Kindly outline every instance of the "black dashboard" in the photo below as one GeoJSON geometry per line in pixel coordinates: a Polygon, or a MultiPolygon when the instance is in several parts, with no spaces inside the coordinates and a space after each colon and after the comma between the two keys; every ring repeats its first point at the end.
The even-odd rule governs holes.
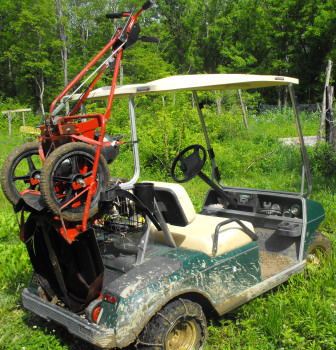
{"type": "Polygon", "coordinates": [[[294,198],[289,196],[260,193],[256,194],[256,193],[225,191],[236,203],[237,207],[234,207],[228,203],[225,199],[221,198],[212,188],[208,193],[204,203],[203,207],[216,206],[218,209],[220,205],[224,209],[246,212],[247,213],[255,213],[265,215],[269,215],[290,218],[302,219],[302,202],[300,198],[294,198]]]}

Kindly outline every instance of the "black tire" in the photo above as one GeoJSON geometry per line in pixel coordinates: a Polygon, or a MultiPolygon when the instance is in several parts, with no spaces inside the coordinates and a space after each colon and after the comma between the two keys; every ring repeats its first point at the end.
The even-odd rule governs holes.
{"type": "Polygon", "coordinates": [[[315,232],[312,237],[307,252],[306,260],[308,265],[317,267],[321,267],[322,264],[324,259],[328,256],[333,256],[333,246],[331,242],[328,237],[319,232],[315,232]]]}
{"type": "MultiPolygon", "coordinates": [[[[55,215],[60,216],[60,208],[85,189],[81,186],[75,190],[73,186],[78,180],[82,180],[89,176],[92,168],[96,152],[95,148],[83,143],[68,143],[57,148],[46,160],[41,173],[40,184],[40,189],[42,196],[49,208],[55,215]],[[83,167],[88,169],[83,173],[83,167]]],[[[96,178],[97,188],[95,194],[92,196],[89,213],[89,217],[95,215],[99,209],[100,192],[109,188],[109,168],[103,156],[100,156],[96,178]]],[[[72,222],[81,221],[83,217],[87,195],[83,194],[79,199],[62,210],[62,216],[64,219],[72,222]]]]}
{"type": "Polygon", "coordinates": [[[38,152],[40,143],[36,142],[32,143],[28,142],[16,148],[9,154],[4,163],[1,172],[1,183],[2,189],[7,199],[14,205],[16,205],[21,197],[21,192],[26,189],[35,190],[39,190],[39,177],[43,164],[38,152]]]}
{"type": "Polygon", "coordinates": [[[137,348],[141,350],[191,350],[202,349],[205,343],[207,331],[206,319],[204,314],[200,305],[185,299],[179,299],[169,303],[160,310],[148,323],[140,335],[137,348]]]}

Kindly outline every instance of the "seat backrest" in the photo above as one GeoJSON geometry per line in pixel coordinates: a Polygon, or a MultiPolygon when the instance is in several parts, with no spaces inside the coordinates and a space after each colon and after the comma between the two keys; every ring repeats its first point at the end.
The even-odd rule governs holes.
{"type": "Polygon", "coordinates": [[[169,224],[177,226],[185,226],[191,223],[196,218],[196,213],[193,205],[186,191],[182,185],[171,183],[162,182],[144,181],[146,182],[150,182],[154,184],[154,194],[156,201],[163,216],[166,222],[169,224]]]}

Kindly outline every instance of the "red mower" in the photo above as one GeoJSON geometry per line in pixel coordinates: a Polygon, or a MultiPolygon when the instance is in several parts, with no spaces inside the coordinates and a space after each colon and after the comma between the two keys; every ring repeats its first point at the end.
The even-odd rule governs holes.
{"type": "Polygon", "coordinates": [[[110,174],[108,164],[113,162],[119,153],[119,145],[127,142],[121,140],[123,136],[119,135],[112,137],[106,134],[106,125],[110,117],[121,59],[124,51],[140,40],[146,42],[158,42],[158,38],[152,37],[140,37],[140,25],[136,22],[141,13],[151,7],[156,1],[149,0],[134,15],[129,12],[111,13],[106,15],[107,18],[127,18],[126,24],[117,30],[110,41],[96,56],[71,82],[51,104],[49,119],[40,127],[41,133],[38,143],[27,143],[14,150],[8,157],[2,169],[1,182],[4,193],[9,201],[14,205],[16,213],[22,210],[33,211],[40,211],[47,206],[54,215],[58,217],[62,225],[62,234],[71,241],[69,236],[74,237],[81,231],[85,231],[88,220],[96,215],[99,211],[99,203],[100,193],[110,187],[110,174]],[[113,68],[113,77],[106,110],[104,114],[85,114],[84,102],[89,94],[103,74],[109,68],[113,68]],[[69,101],[73,101],[73,96],[79,96],[70,113],[65,116],[60,116],[61,112],[69,101]],[[29,171],[22,173],[21,168],[28,162],[29,171]],[[97,63],[97,68],[91,73],[92,69],[97,63]],[[82,92],[83,87],[88,84],[87,88],[82,92]],[[110,49],[112,52],[104,58],[110,49]],[[78,115],[79,110],[83,113],[78,115]]]}

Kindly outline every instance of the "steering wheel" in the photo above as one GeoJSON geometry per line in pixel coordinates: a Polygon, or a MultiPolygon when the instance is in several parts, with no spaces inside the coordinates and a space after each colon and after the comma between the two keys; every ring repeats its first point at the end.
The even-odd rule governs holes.
{"type": "Polygon", "coordinates": [[[197,175],[203,180],[211,187],[214,189],[217,194],[226,200],[233,208],[237,208],[237,204],[233,198],[225,192],[201,171],[205,163],[206,159],[206,151],[204,147],[200,145],[196,144],[188,147],[181,151],[174,160],[172,166],[171,171],[171,175],[174,181],[181,183],[187,182],[193,178],[197,175]],[[182,179],[177,177],[176,170],[177,165],[180,161],[180,168],[184,175],[182,179]],[[191,151],[193,152],[184,157],[184,155],[191,151]]]}
{"type": "Polygon", "coordinates": [[[188,181],[195,177],[202,169],[205,163],[206,159],[206,151],[204,147],[200,145],[196,144],[190,146],[186,148],[177,155],[173,162],[171,170],[171,175],[174,181],[178,183],[183,183],[188,181]],[[176,167],[180,161],[180,168],[184,175],[184,178],[179,178],[176,173],[176,167]],[[194,151],[188,155],[184,157],[184,155],[191,151],[194,151]]]}

